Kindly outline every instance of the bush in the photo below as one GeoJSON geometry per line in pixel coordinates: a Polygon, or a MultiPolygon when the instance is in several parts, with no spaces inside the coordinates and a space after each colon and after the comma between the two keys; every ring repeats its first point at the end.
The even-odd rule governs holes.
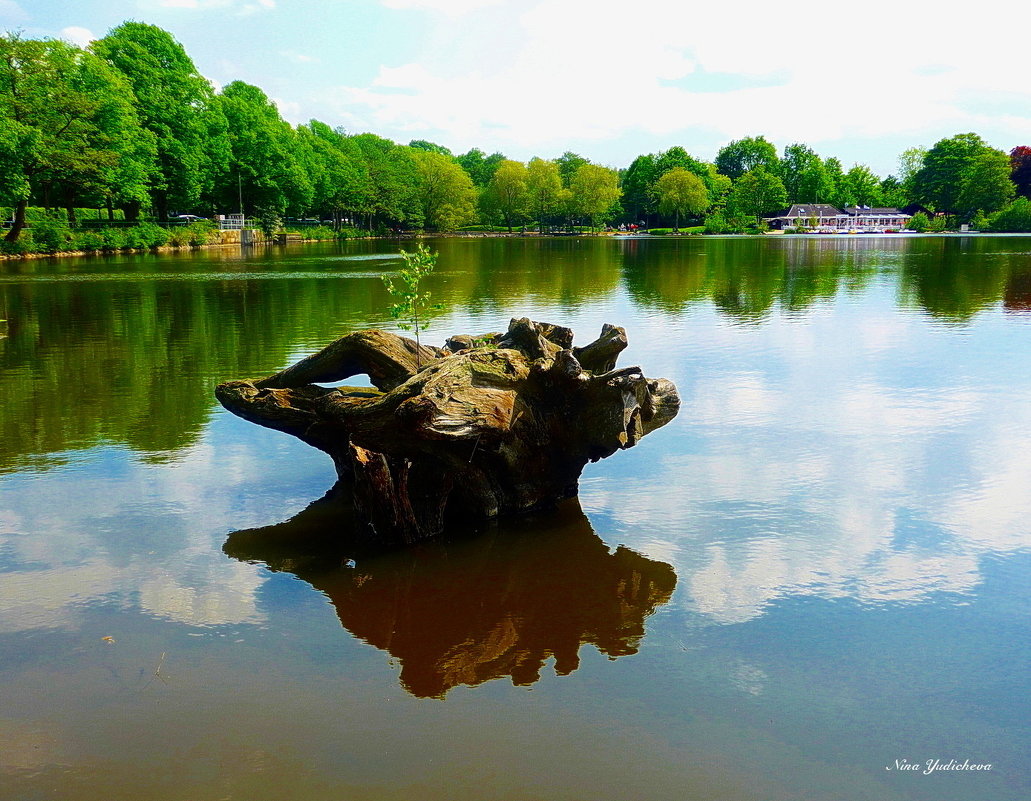
{"type": "Polygon", "coordinates": [[[53,254],[68,249],[71,238],[71,234],[66,223],[62,220],[51,218],[36,221],[32,227],[32,238],[37,252],[53,254]]]}
{"type": "Polygon", "coordinates": [[[953,219],[945,215],[936,215],[931,221],[928,230],[929,232],[940,233],[950,230],[954,230],[956,226],[953,219]]]}
{"type": "Polygon", "coordinates": [[[194,246],[200,246],[208,243],[210,235],[213,230],[213,224],[209,221],[195,221],[185,228],[189,245],[194,246]]]}
{"type": "Polygon", "coordinates": [[[336,238],[341,241],[354,238],[360,238],[364,236],[364,233],[355,228],[340,228],[336,233],[336,238]]]}
{"type": "Polygon", "coordinates": [[[168,230],[167,235],[167,244],[173,247],[179,248],[184,247],[190,244],[190,234],[187,226],[177,226],[168,230]]]}
{"type": "Polygon", "coordinates": [[[31,238],[23,232],[20,238],[14,241],[8,241],[4,239],[0,239],[0,254],[10,256],[18,256],[27,254],[33,250],[31,238]]]}
{"type": "Polygon", "coordinates": [[[76,235],[73,240],[73,245],[74,249],[84,251],[98,251],[104,249],[104,239],[102,233],[95,231],[84,231],[76,235]]]}
{"type": "Polygon", "coordinates": [[[1023,197],[1019,197],[1002,210],[990,216],[986,229],[993,232],[1031,232],[1031,201],[1023,197]]]}
{"type": "Polygon", "coordinates": [[[150,222],[146,222],[141,224],[134,229],[137,234],[137,247],[146,248],[154,248],[159,247],[167,243],[168,239],[168,234],[166,230],[157,224],[150,222]]]}
{"type": "Polygon", "coordinates": [[[122,249],[125,245],[126,239],[123,231],[117,228],[111,227],[103,230],[101,234],[102,241],[102,245],[101,249],[105,251],[116,251],[122,249]]]}
{"type": "Polygon", "coordinates": [[[924,232],[930,229],[930,220],[924,212],[916,212],[910,219],[907,225],[907,228],[912,231],[919,232],[924,232]]]}

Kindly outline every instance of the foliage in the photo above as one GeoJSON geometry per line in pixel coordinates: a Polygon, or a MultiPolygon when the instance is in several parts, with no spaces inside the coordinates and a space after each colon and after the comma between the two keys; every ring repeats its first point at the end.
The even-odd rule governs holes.
{"type": "Polygon", "coordinates": [[[663,214],[674,214],[674,231],[679,230],[680,214],[702,214],[710,205],[708,191],[699,177],[681,167],[675,167],[662,175],[656,182],[652,191],[658,201],[658,208],[663,214]]]}
{"type": "Polygon", "coordinates": [[[921,167],[913,177],[913,190],[915,198],[920,202],[928,205],[938,212],[955,213],[958,209],[958,202],[964,176],[976,158],[986,150],[987,146],[979,135],[967,133],[940,140],[925,155],[921,167]]]}
{"type": "Polygon", "coordinates": [[[451,156],[429,150],[413,150],[412,155],[418,177],[418,197],[421,202],[424,222],[439,231],[450,231],[475,219],[476,191],[470,177],[451,156]]]}
{"type": "Polygon", "coordinates": [[[907,224],[907,229],[917,232],[926,232],[930,227],[931,222],[928,215],[921,211],[917,211],[910,219],[907,224]]]}
{"type": "Polygon", "coordinates": [[[526,167],[527,201],[529,211],[537,221],[540,233],[544,232],[545,220],[556,212],[559,204],[559,196],[562,189],[561,175],[557,163],[537,158],[532,158],[526,167]]]}
{"type": "Polygon", "coordinates": [[[778,168],[778,159],[775,147],[763,137],[747,137],[741,140],[736,140],[721,148],[715,160],[715,168],[722,174],[734,180],[739,178],[758,167],[762,167],[770,172],[775,172],[778,168]]]}
{"type": "Polygon", "coordinates": [[[962,218],[969,221],[977,211],[992,213],[1001,209],[1011,201],[1016,192],[1014,184],[1010,178],[1011,170],[1010,159],[1004,152],[991,148],[987,148],[973,157],[963,171],[960,190],[956,202],[956,210],[962,218]]]}
{"type": "Polygon", "coordinates": [[[37,252],[53,254],[67,249],[71,238],[70,232],[66,222],[52,218],[39,221],[34,224],[32,230],[34,249],[37,252]]]}
{"type": "Polygon", "coordinates": [[[1000,211],[990,216],[987,229],[994,232],[1031,232],[1031,200],[1025,197],[1019,197],[1000,211]]]}
{"type": "Polygon", "coordinates": [[[812,149],[799,143],[785,147],[783,156],[779,164],[778,172],[787,193],[787,203],[822,203],[831,202],[835,194],[836,184],[829,174],[824,163],[812,149]]]}
{"type": "Polygon", "coordinates": [[[268,207],[259,207],[256,212],[255,219],[266,240],[272,240],[284,225],[278,209],[274,207],[270,206],[268,207]]]}
{"type": "Polygon", "coordinates": [[[528,186],[529,177],[527,167],[518,161],[506,160],[500,164],[480,196],[481,207],[489,213],[496,212],[501,215],[509,232],[514,225],[524,219],[529,209],[530,198],[528,186]]]}
{"type": "Polygon", "coordinates": [[[1011,179],[1015,185],[1017,193],[1025,197],[1031,197],[1031,147],[1025,146],[1017,146],[1010,151],[1011,179]]]}
{"type": "Polygon", "coordinates": [[[217,177],[231,156],[225,121],[217,119],[220,114],[210,83],[200,74],[180,43],[167,32],[153,25],[130,21],[115,28],[108,35],[92,44],[92,49],[122,74],[131,87],[133,103],[142,127],[153,135],[156,147],[157,168],[150,183],[151,199],[160,219],[167,219],[170,208],[193,208],[204,194],[210,194],[217,177]]]}
{"type": "Polygon", "coordinates": [[[942,233],[955,227],[952,222],[951,218],[948,215],[940,214],[931,219],[928,231],[934,233],[942,233]]]}
{"type": "MultiPolygon", "coordinates": [[[[181,248],[190,244],[190,233],[186,226],[178,226],[168,230],[168,240],[167,244],[172,247],[181,248]]],[[[106,229],[104,233],[106,238],[109,232],[115,232],[117,229],[106,229]]]]}
{"type": "Polygon", "coordinates": [[[590,220],[592,226],[597,226],[611,215],[621,195],[618,183],[618,174],[613,170],[602,166],[585,163],[578,167],[570,180],[570,209],[574,216],[590,220]]]}
{"type": "Polygon", "coordinates": [[[153,161],[153,137],[142,129],[129,100],[133,94],[122,76],[96,56],[57,40],[25,40],[16,35],[0,36],[0,197],[15,203],[15,222],[6,238],[17,239],[24,225],[24,211],[31,196],[62,198],[67,207],[74,208],[78,197],[117,197],[129,203],[144,199],[153,161]]]}
{"type": "Polygon", "coordinates": [[[388,276],[381,276],[389,294],[396,300],[391,307],[391,314],[394,319],[405,321],[398,324],[404,330],[414,330],[416,342],[421,345],[420,331],[428,327],[427,312],[433,309],[442,308],[438,305],[430,305],[431,293],[427,291],[422,291],[420,286],[422,279],[434,271],[438,255],[420,243],[414,252],[401,250],[403,265],[397,272],[396,280],[388,276]]]}
{"type": "Polygon", "coordinates": [[[592,163],[584,157],[570,151],[565,151],[556,161],[564,188],[570,188],[574,175],[581,167],[592,163]]]}
{"type": "Polygon", "coordinates": [[[881,182],[868,166],[856,164],[844,174],[839,183],[838,200],[844,206],[878,206],[882,204],[881,193],[881,182]]]}
{"type": "Polygon", "coordinates": [[[475,185],[482,188],[487,185],[497,168],[505,159],[502,153],[496,152],[488,156],[481,150],[473,147],[470,151],[457,157],[456,160],[469,175],[475,185]]]}
{"type": "Polygon", "coordinates": [[[757,225],[762,216],[783,208],[787,201],[787,193],[781,180],[761,165],[741,176],[734,185],[731,194],[731,205],[743,214],[753,218],[757,225]]]}

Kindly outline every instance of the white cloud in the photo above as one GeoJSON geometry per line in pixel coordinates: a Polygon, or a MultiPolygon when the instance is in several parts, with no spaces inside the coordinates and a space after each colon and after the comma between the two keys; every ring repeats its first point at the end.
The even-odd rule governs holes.
{"type": "Polygon", "coordinates": [[[89,43],[99,38],[94,33],[86,28],[72,26],[61,29],[61,37],[66,40],[82,48],[88,47],[89,43]]]}
{"type": "MultiPolygon", "coordinates": [[[[811,15],[779,10],[754,0],[735,5],[732,21],[719,4],[685,6],[677,0],[654,0],[636,4],[629,19],[626,4],[602,1],[588,7],[578,0],[555,0],[526,7],[512,2],[466,19],[460,27],[443,18],[427,32],[427,58],[414,63],[386,64],[371,87],[344,86],[335,93],[341,110],[368,129],[435,132],[457,146],[486,141],[523,150],[580,139],[607,140],[638,131],[672,140],[686,130],[707,130],[724,140],[761,132],[778,141],[825,141],[848,137],[918,136],[924,131],[945,126],[954,131],[984,128],[985,120],[967,100],[988,87],[1026,100],[1006,116],[991,117],[990,124],[1023,136],[1031,122],[1031,115],[1015,111],[1031,107],[1031,93],[1023,77],[1024,25],[999,26],[996,20],[1012,15],[1012,8],[1000,0],[987,0],[976,15],[964,15],[960,26],[949,13],[929,15],[919,6],[892,9],[888,25],[883,14],[863,15],[848,6],[829,7],[811,15]],[[714,92],[714,75],[738,88],[714,92]]],[[[431,0],[383,0],[388,7],[444,11],[484,6],[471,0],[454,3],[431,0]]]]}
{"type": "Polygon", "coordinates": [[[279,55],[289,61],[300,64],[310,64],[317,63],[321,60],[312,55],[288,50],[279,51],[279,55]]]}
{"type": "Polygon", "coordinates": [[[26,21],[29,15],[13,0],[0,0],[0,20],[6,23],[26,21]]]}

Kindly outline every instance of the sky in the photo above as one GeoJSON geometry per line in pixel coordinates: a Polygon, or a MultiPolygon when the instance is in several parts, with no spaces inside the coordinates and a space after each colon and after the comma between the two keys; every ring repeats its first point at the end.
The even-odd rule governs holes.
{"type": "Polygon", "coordinates": [[[882,176],[896,172],[901,151],[972,130],[1003,151],[1031,142],[1031,82],[1027,78],[1027,32],[1031,27],[1031,4],[1009,0],[983,0],[975,6],[950,0],[934,3],[821,3],[787,8],[757,0],[696,4],[675,0],[641,0],[629,3],[606,0],[279,0],[0,0],[0,30],[21,31],[25,36],[61,38],[84,45],[129,18],[158,25],[182,43],[200,71],[218,87],[237,79],[262,87],[292,124],[318,119],[353,133],[369,131],[401,143],[424,138],[461,153],[475,147],[523,161],[535,156],[555,158],[568,149],[606,166],[625,167],[638,155],[678,146],[707,161],[731,140],[762,134],[779,148],[798,141],[845,164],[865,163],[882,176]]]}

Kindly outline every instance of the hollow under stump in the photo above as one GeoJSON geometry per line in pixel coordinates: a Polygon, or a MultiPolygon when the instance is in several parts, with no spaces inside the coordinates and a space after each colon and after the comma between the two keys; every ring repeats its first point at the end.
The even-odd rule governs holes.
{"type": "Polygon", "coordinates": [[[506,333],[451,337],[444,348],[425,347],[408,338],[373,329],[349,333],[317,353],[267,378],[224,382],[215,391],[223,407],[249,421],[293,435],[330,455],[341,480],[350,487],[360,526],[353,536],[360,545],[389,547],[438,538],[453,521],[477,522],[536,510],[575,495],[584,465],[630,447],[677,415],[680,402],[675,386],[668,379],[647,379],[639,366],[616,369],[616,359],[628,343],[624,329],[606,324],[597,340],[575,348],[571,329],[521,318],[512,320],[506,333]],[[366,373],[376,389],[319,386],[366,373]]]}

